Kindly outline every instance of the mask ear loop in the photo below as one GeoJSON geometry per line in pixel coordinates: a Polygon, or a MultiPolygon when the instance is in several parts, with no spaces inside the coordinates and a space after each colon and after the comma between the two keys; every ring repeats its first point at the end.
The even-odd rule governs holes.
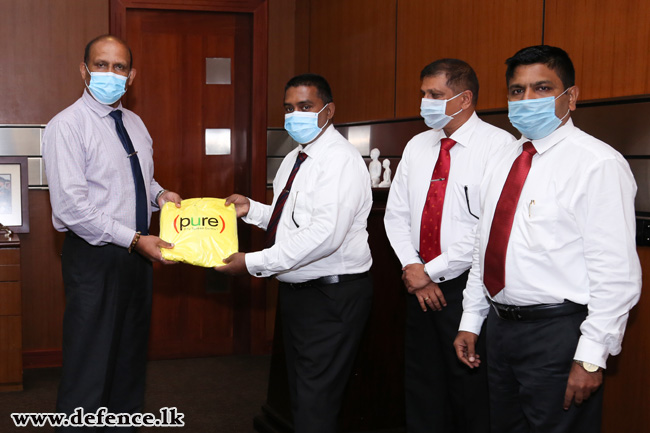
{"type": "Polygon", "coordinates": [[[84,82],[85,86],[88,90],[92,95],[92,93],[90,90],[89,83],[92,79],[92,73],[90,72],[86,63],[84,63],[84,65],[87,71],[89,79],[87,84],[86,80],[84,80],[84,82]]]}
{"type": "MultiPolygon", "coordinates": [[[[446,106],[447,102],[448,102],[454,99],[459,96],[466,91],[462,91],[453,97],[445,101],[445,112],[446,110],[446,106]]],[[[453,119],[454,117],[455,116],[461,112],[465,110],[461,108],[459,111],[449,116],[453,119]]]]}
{"type": "Polygon", "coordinates": [[[573,87],[575,86],[571,86],[569,87],[554,99],[556,100],[560,97],[564,95],[566,93],[573,87]]]}
{"type": "Polygon", "coordinates": [[[569,109],[568,109],[566,114],[560,119],[560,121],[564,121],[564,120],[569,114],[571,110],[569,109]]]}
{"type": "MultiPolygon", "coordinates": [[[[554,99],[556,100],[562,96],[570,90],[570,89],[575,86],[570,86],[563,92],[554,99]]],[[[570,111],[570,107],[567,111],[567,112],[561,119],[560,117],[560,121],[564,121],[564,120],[569,114],[571,110],[570,111]]]]}
{"type": "Polygon", "coordinates": [[[449,116],[453,118],[455,117],[453,116],[455,116],[461,112],[465,110],[461,108],[459,111],[449,116]]]}
{"type": "MultiPolygon", "coordinates": [[[[329,125],[330,119],[326,119],[326,123],[323,125],[324,126],[319,128],[320,130],[321,131],[329,125]]],[[[323,108],[317,113],[317,117],[329,104],[328,102],[327,104],[325,104],[323,108]]],[[[317,121],[318,123],[318,120],[317,121]]]]}

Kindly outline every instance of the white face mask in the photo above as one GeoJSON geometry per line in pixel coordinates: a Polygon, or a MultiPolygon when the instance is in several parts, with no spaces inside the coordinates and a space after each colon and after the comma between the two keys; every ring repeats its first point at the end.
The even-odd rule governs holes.
{"type": "Polygon", "coordinates": [[[454,117],[452,117],[464,110],[462,109],[450,116],[446,115],[446,103],[454,99],[463,93],[462,92],[447,100],[441,99],[434,99],[422,98],[421,107],[421,111],[420,113],[428,127],[435,129],[441,129],[447,125],[454,117]]]}

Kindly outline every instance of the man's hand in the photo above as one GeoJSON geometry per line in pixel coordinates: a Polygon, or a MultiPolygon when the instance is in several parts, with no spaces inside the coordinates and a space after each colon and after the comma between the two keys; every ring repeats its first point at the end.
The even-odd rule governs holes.
{"type": "Polygon", "coordinates": [[[574,362],[569,375],[564,401],[564,410],[568,410],[570,408],[572,400],[578,407],[586,400],[601,386],[603,379],[603,375],[602,370],[592,373],[587,372],[583,367],[574,362]]]}
{"type": "Polygon", "coordinates": [[[421,289],[417,290],[413,293],[417,298],[423,311],[427,312],[427,304],[432,309],[438,311],[442,310],[442,308],[448,306],[441,290],[437,284],[429,280],[429,283],[421,289]]]}
{"type": "Polygon", "coordinates": [[[419,290],[423,288],[427,285],[432,282],[428,275],[424,271],[424,264],[410,264],[406,265],[403,269],[402,279],[409,293],[413,294],[417,290],[419,290]]]}
{"type": "Polygon", "coordinates": [[[170,249],[174,247],[174,245],[163,240],[156,236],[150,235],[146,236],[141,236],[134,249],[137,252],[146,258],[153,262],[159,262],[165,264],[176,264],[177,262],[173,261],[163,260],[162,255],[161,248],[165,248],[170,249]]]}
{"type": "Polygon", "coordinates": [[[159,208],[162,208],[165,203],[168,202],[174,202],[177,208],[180,208],[182,199],[179,194],[169,191],[164,191],[158,198],[158,204],[159,208]]]}
{"type": "Polygon", "coordinates": [[[242,195],[238,194],[233,194],[226,198],[225,206],[229,206],[231,203],[235,205],[236,213],[237,217],[242,217],[247,215],[249,211],[250,207],[250,202],[248,198],[242,195]]]}
{"type": "Polygon", "coordinates": [[[223,266],[218,266],[214,267],[215,270],[226,274],[232,276],[237,276],[248,275],[248,272],[245,261],[245,253],[238,252],[233,254],[222,261],[227,264],[223,266]]]}
{"type": "Polygon", "coordinates": [[[479,335],[465,331],[459,331],[453,344],[458,358],[462,362],[470,368],[474,368],[480,366],[480,359],[479,355],[475,353],[475,345],[479,335]]]}

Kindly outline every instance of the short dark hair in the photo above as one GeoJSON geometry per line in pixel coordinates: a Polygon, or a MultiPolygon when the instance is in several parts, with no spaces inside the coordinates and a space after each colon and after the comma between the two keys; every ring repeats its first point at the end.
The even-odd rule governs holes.
{"type": "Polygon", "coordinates": [[[133,57],[132,52],[129,46],[121,39],[115,36],[109,34],[105,34],[97,37],[93,39],[86,45],[84,53],[84,62],[87,66],[90,56],[90,52],[94,44],[101,41],[108,39],[113,39],[120,43],[127,48],[129,55],[129,69],[131,69],[133,64],[133,57]]]}
{"type": "Polygon", "coordinates": [[[424,67],[420,75],[420,80],[440,74],[445,74],[447,80],[446,85],[455,92],[459,93],[466,90],[470,90],[473,96],[472,101],[473,105],[477,105],[479,90],[479,83],[475,72],[469,64],[459,59],[447,58],[443,58],[435,61],[424,67]]]}
{"type": "Polygon", "coordinates": [[[506,72],[506,83],[509,84],[514,75],[516,68],[523,65],[530,65],[539,63],[545,65],[557,74],[566,89],[575,85],[575,70],[572,62],[568,54],[560,48],[547,45],[538,45],[521,49],[513,56],[506,60],[507,69],[506,72]]]}
{"type": "Polygon", "coordinates": [[[319,98],[326,104],[333,102],[332,92],[329,84],[325,78],[320,75],[311,73],[308,73],[295,76],[288,81],[285,87],[285,94],[290,87],[309,86],[316,87],[319,98]]]}

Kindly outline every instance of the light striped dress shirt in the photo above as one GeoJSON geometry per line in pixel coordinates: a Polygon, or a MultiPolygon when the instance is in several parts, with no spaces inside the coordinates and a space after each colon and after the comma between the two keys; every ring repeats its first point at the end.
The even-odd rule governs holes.
{"type": "MultiPolygon", "coordinates": [[[[111,243],[124,247],[129,246],[135,234],[135,193],[132,171],[126,152],[116,132],[115,122],[109,115],[113,108],[98,102],[84,90],[83,96],[52,119],[46,127],[43,139],[43,155],[49,187],[53,213],[52,218],[55,229],[61,232],[72,231],[92,245],[103,245],[111,243]]],[[[122,110],[124,123],[138,155],[149,199],[149,222],[152,210],[157,210],[156,195],[163,189],[154,179],[152,139],[139,116],[120,105],[116,108],[122,110]]]]}

